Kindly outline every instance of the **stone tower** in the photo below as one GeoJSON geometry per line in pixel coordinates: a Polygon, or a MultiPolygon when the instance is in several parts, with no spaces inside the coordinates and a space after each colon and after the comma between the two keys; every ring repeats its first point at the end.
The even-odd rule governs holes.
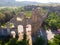
{"type": "Polygon", "coordinates": [[[35,35],[39,33],[37,32],[41,32],[39,31],[45,18],[48,16],[48,11],[43,15],[42,16],[41,8],[36,8],[38,9],[33,9],[32,12],[32,35],[35,35]]]}
{"type": "Polygon", "coordinates": [[[24,32],[24,30],[23,25],[18,25],[18,36],[19,38],[18,39],[19,41],[23,40],[24,32]]]}
{"type": "Polygon", "coordinates": [[[40,27],[40,16],[42,19],[41,14],[41,10],[39,9],[33,9],[32,12],[32,32],[35,36],[38,29],[39,31],[40,27]]]}
{"type": "Polygon", "coordinates": [[[31,30],[31,26],[32,25],[28,24],[26,26],[26,35],[28,42],[29,40],[29,45],[32,45],[32,41],[31,32],[32,28],[31,30]]]}

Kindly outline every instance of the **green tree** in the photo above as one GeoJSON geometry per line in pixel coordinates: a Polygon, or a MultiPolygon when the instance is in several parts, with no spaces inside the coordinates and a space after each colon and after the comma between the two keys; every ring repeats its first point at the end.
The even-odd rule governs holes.
{"type": "Polygon", "coordinates": [[[58,34],[57,33],[54,37],[53,42],[57,44],[58,45],[60,45],[60,35],[58,34]]]}
{"type": "Polygon", "coordinates": [[[0,12],[0,24],[1,26],[4,22],[5,18],[5,14],[4,14],[0,12]]]}
{"type": "Polygon", "coordinates": [[[42,37],[37,37],[33,43],[33,45],[44,45],[45,41],[46,40],[42,37]]]}
{"type": "Polygon", "coordinates": [[[60,20],[59,22],[60,18],[60,13],[50,12],[49,16],[47,18],[44,22],[43,24],[45,24],[49,29],[49,27],[54,30],[57,30],[55,29],[60,28],[60,20]]]}
{"type": "Polygon", "coordinates": [[[60,45],[60,35],[58,34],[57,33],[54,37],[53,41],[49,41],[48,45],[60,45]]]}

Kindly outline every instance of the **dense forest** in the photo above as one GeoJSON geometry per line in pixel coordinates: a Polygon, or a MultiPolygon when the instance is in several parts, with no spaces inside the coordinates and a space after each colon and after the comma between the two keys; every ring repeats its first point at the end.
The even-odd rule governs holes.
{"type": "MultiPolygon", "coordinates": [[[[9,21],[16,15],[20,12],[25,12],[26,16],[30,17],[31,19],[32,13],[32,9],[35,8],[39,7],[41,6],[24,6],[24,7],[10,8],[4,8],[0,9],[0,28],[3,24],[4,26],[6,22],[7,23],[9,21]]],[[[51,7],[45,6],[47,7],[41,7],[42,12],[42,14],[46,13],[46,9],[47,11],[49,8],[50,12],[48,16],[44,21],[42,25],[46,30],[50,28],[50,29],[55,30],[60,29],[60,11],[59,7],[55,7],[51,6],[53,7],[49,6],[51,7]]],[[[24,45],[28,45],[28,41],[24,40],[20,41],[18,41],[15,39],[11,39],[4,41],[0,41],[0,44],[3,45],[21,45],[19,44],[24,45]]],[[[46,45],[59,45],[60,43],[60,35],[58,34],[57,33],[54,37],[53,42],[48,41],[48,44],[46,45]]],[[[39,44],[44,45],[45,41],[43,37],[39,37],[41,38],[36,38],[34,42],[33,41],[33,45],[41,45],[39,44]]]]}
{"type": "MultiPolygon", "coordinates": [[[[28,16],[31,17],[32,14],[32,8],[36,8],[40,6],[27,6],[27,9],[26,6],[25,7],[18,7],[18,8],[15,8],[13,9],[13,8],[3,8],[3,9],[0,9],[0,26],[9,21],[9,20],[12,19],[14,16],[17,15],[19,12],[25,12],[26,15],[28,16]],[[30,8],[29,8],[30,7],[30,8]]],[[[59,13],[60,11],[57,9],[57,7],[55,8],[55,7],[52,7],[52,8],[51,7],[42,7],[42,15],[45,12],[45,13],[47,13],[45,12],[46,10],[50,9],[50,12],[49,15],[46,20],[46,18],[43,24],[47,30],[47,28],[53,28],[53,29],[57,29],[60,28],[60,13],[59,13]],[[54,8],[54,9],[53,9],[54,8]],[[53,9],[53,10],[52,10],[53,9]]],[[[59,8],[59,7],[58,7],[59,8]]]]}

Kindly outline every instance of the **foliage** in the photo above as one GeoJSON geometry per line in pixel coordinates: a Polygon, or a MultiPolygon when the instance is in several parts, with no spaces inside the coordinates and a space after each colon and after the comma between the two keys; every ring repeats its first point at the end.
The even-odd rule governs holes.
{"type": "Polygon", "coordinates": [[[33,12],[30,11],[25,11],[27,17],[31,17],[33,15],[31,13],[33,12]]]}
{"type": "Polygon", "coordinates": [[[33,45],[44,45],[45,41],[46,40],[42,37],[37,37],[33,43],[33,45]]]}
{"type": "Polygon", "coordinates": [[[48,44],[51,45],[60,45],[60,35],[58,34],[57,33],[54,37],[53,41],[49,41],[48,44]]]}
{"type": "Polygon", "coordinates": [[[54,37],[53,42],[54,40],[54,44],[55,43],[58,45],[60,44],[60,35],[58,34],[57,33],[54,37]]]}
{"type": "Polygon", "coordinates": [[[0,12],[0,26],[4,21],[5,19],[5,15],[4,14],[0,12]]]}
{"type": "Polygon", "coordinates": [[[28,41],[26,40],[19,41],[15,38],[10,38],[12,39],[6,39],[5,41],[3,40],[0,41],[0,45],[28,45],[28,41]]]}
{"type": "Polygon", "coordinates": [[[28,45],[28,41],[26,40],[21,40],[23,41],[19,41],[18,40],[17,45],[28,45]]]}
{"type": "Polygon", "coordinates": [[[23,40],[20,40],[19,42],[18,38],[12,38],[9,36],[5,36],[1,37],[0,41],[0,45],[28,45],[28,42],[30,42],[26,39],[26,35],[25,35],[23,40]]]}
{"type": "Polygon", "coordinates": [[[15,14],[14,10],[9,8],[3,8],[5,9],[0,9],[0,26],[5,23],[9,21],[15,14]]]}
{"type": "Polygon", "coordinates": [[[60,18],[60,13],[58,12],[50,12],[49,16],[48,17],[44,22],[47,27],[49,28],[50,27],[52,29],[57,30],[55,29],[60,28],[60,20],[59,22],[60,18]]]}

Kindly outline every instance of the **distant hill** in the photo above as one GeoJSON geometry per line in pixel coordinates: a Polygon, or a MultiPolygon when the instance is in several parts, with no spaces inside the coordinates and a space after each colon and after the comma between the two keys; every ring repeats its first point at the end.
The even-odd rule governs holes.
{"type": "Polygon", "coordinates": [[[31,5],[35,5],[35,4],[39,5],[37,4],[45,6],[56,5],[60,6],[60,3],[51,3],[53,2],[47,3],[41,3],[37,2],[25,1],[20,2],[13,0],[0,0],[0,6],[22,6],[31,5]]]}
{"type": "Polygon", "coordinates": [[[13,0],[0,0],[0,6],[23,6],[30,5],[39,4],[41,3],[36,2],[24,1],[20,2],[13,0]]]}
{"type": "Polygon", "coordinates": [[[36,2],[24,1],[20,2],[16,2],[15,5],[20,6],[18,5],[23,6],[30,5],[41,4],[37,2],[36,2]]]}

